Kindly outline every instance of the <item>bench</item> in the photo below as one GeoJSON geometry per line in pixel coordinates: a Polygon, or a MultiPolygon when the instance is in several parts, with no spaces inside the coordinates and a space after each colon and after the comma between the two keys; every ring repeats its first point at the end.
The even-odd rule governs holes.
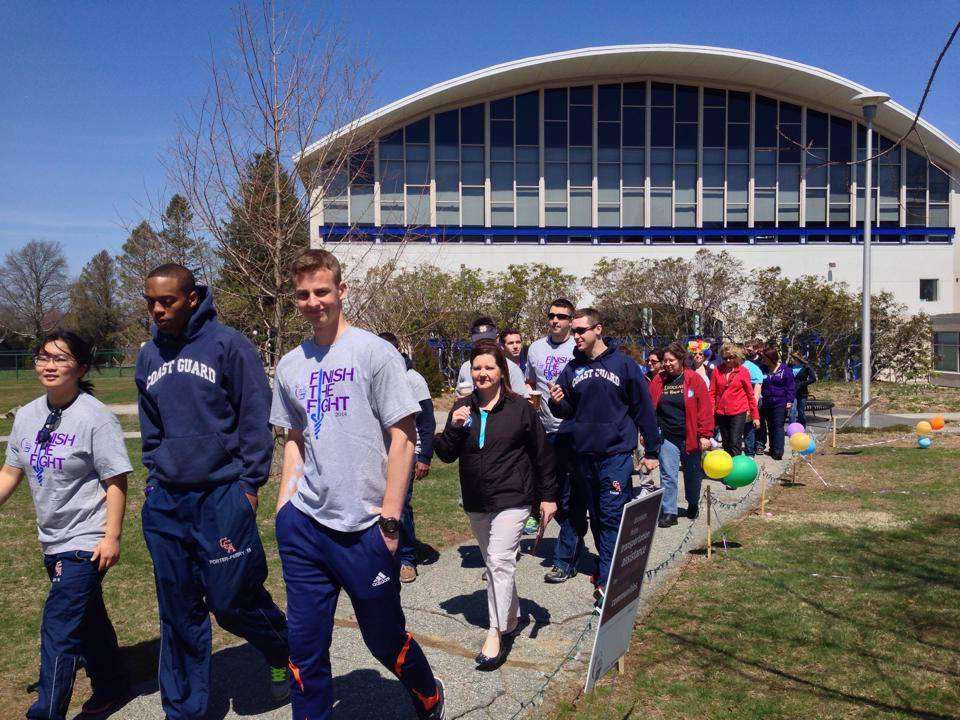
{"type": "Polygon", "coordinates": [[[816,420],[826,421],[826,417],[821,417],[818,413],[828,412],[831,423],[833,419],[833,413],[834,403],[831,401],[817,398],[812,394],[808,396],[806,404],[806,412],[816,420]]]}

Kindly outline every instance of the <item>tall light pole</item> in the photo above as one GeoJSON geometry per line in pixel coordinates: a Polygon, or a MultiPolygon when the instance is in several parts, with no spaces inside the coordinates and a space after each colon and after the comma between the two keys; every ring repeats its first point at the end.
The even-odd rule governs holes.
{"type": "MultiPolygon", "coordinates": [[[[866,92],[855,95],[850,101],[861,107],[866,125],[866,134],[864,212],[862,291],[861,386],[861,408],[871,400],[871,310],[870,306],[871,294],[871,266],[872,194],[872,157],[873,153],[872,134],[873,121],[880,105],[890,100],[890,96],[884,93],[874,92],[866,92]]],[[[862,427],[870,428],[870,410],[866,407],[862,413],[862,427]]]]}

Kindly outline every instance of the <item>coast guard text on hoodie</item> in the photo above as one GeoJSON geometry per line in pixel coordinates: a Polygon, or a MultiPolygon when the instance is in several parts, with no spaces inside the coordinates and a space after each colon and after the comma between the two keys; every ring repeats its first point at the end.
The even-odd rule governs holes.
{"type": "Polygon", "coordinates": [[[268,422],[271,394],[261,361],[253,345],[239,332],[218,322],[210,290],[198,285],[199,303],[182,336],[174,337],[152,328],[153,340],[143,346],[137,360],[135,378],[140,398],[139,405],[143,452],[142,460],[148,471],[148,481],[197,486],[239,481],[245,492],[252,494],[267,480],[273,451],[273,438],[268,422]]]}

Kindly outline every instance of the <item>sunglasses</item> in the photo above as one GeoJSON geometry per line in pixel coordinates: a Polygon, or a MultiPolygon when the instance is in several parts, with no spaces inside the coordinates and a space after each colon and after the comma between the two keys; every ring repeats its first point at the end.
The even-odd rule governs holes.
{"type": "Polygon", "coordinates": [[[566,313],[547,313],[547,318],[550,320],[566,320],[570,319],[571,315],[566,313]]]}
{"type": "Polygon", "coordinates": [[[62,408],[53,411],[49,414],[44,424],[37,435],[36,440],[39,445],[44,445],[50,442],[53,431],[59,423],[62,413],[62,408]]]}
{"type": "Polygon", "coordinates": [[[579,327],[572,327],[571,330],[574,335],[581,335],[588,331],[592,330],[599,325],[591,325],[593,326],[579,327]]]}

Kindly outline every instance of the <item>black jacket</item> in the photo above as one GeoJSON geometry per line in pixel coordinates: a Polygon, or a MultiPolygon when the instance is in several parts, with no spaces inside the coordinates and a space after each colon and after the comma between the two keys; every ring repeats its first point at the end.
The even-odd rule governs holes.
{"type": "Polygon", "coordinates": [[[808,397],[809,391],[808,386],[818,381],[815,370],[810,365],[802,365],[795,377],[796,395],[797,398],[804,398],[808,397]]]}
{"type": "Polygon", "coordinates": [[[476,392],[457,401],[452,408],[443,431],[435,436],[434,451],[437,457],[448,463],[458,460],[464,510],[471,512],[496,512],[505,509],[535,505],[541,501],[556,501],[557,495],[553,458],[538,414],[527,400],[518,396],[503,396],[489,412],[486,425],[484,448],[479,447],[481,420],[477,396],[476,392]],[[468,426],[455,428],[451,421],[453,410],[468,404],[472,410],[468,426]]]}

